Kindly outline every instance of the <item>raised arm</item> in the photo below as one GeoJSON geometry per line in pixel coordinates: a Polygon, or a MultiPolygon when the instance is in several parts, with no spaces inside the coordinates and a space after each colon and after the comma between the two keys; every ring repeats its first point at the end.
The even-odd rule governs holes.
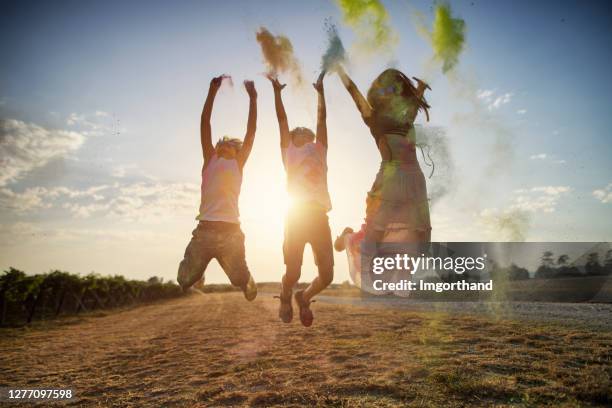
{"type": "Polygon", "coordinates": [[[267,77],[271,82],[274,90],[275,104],[276,111],[277,117],[279,124],[281,148],[288,148],[290,141],[289,127],[287,117],[282,100],[281,93],[282,89],[287,85],[285,84],[280,84],[277,78],[270,76],[267,77]]]}
{"type": "Polygon", "coordinates": [[[201,142],[204,160],[206,163],[214,154],[214,147],[212,143],[211,118],[213,105],[216,94],[221,85],[222,80],[222,76],[220,76],[212,79],[210,83],[209,90],[203,109],[201,116],[200,130],[201,142]]]}
{"type": "Polygon", "coordinates": [[[353,99],[357,107],[360,112],[363,119],[368,126],[370,125],[370,120],[372,116],[372,109],[366,98],[363,96],[355,84],[340,65],[337,67],[337,71],[345,87],[353,99]]]}
{"type": "Polygon", "coordinates": [[[254,140],[256,131],[257,109],[257,93],[253,81],[245,81],[244,85],[250,99],[249,106],[249,111],[246,134],[244,138],[242,147],[238,154],[238,161],[241,167],[245,164],[250,154],[254,140]]]}
{"type": "Polygon", "coordinates": [[[325,75],[325,71],[322,71],[317,80],[313,85],[316,90],[318,94],[318,113],[317,118],[316,141],[318,143],[320,143],[327,148],[328,144],[327,138],[326,115],[326,105],[324,93],[323,79],[325,75]]]}

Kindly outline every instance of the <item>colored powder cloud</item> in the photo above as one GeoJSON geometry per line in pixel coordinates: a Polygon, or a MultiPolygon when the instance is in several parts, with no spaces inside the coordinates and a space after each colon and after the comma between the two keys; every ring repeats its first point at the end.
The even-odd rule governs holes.
{"type": "Polygon", "coordinates": [[[490,211],[484,210],[481,214],[481,220],[487,225],[495,230],[503,240],[514,242],[524,242],[530,226],[530,217],[526,211],[515,209],[503,211],[490,211]]]}
{"type": "Polygon", "coordinates": [[[454,162],[446,129],[441,127],[415,125],[416,145],[420,148],[423,167],[427,177],[431,174],[427,182],[428,197],[430,202],[431,207],[435,206],[438,202],[455,188],[456,183],[454,162]]]}
{"type": "Polygon", "coordinates": [[[262,52],[267,69],[267,73],[271,75],[276,76],[281,73],[289,73],[298,85],[303,84],[303,77],[300,64],[294,54],[291,42],[287,37],[280,35],[274,35],[264,27],[260,27],[256,34],[256,38],[261,47],[262,52]]]}
{"type": "Polygon", "coordinates": [[[438,4],[435,9],[435,15],[431,37],[430,36],[435,58],[442,62],[442,69],[444,73],[452,69],[458,62],[465,43],[465,21],[461,19],[452,17],[449,4],[438,4]]]}
{"type": "Polygon", "coordinates": [[[397,42],[397,37],[394,31],[389,24],[389,16],[387,11],[379,0],[336,0],[343,14],[343,21],[354,30],[358,38],[359,45],[367,51],[376,52],[385,50],[390,51],[397,42]]]}
{"type": "Polygon", "coordinates": [[[328,44],[327,49],[322,58],[321,65],[321,69],[324,71],[332,71],[337,65],[346,62],[346,53],[341,40],[338,34],[336,26],[329,21],[325,21],[325,27],[328,38],[328,44]]]}

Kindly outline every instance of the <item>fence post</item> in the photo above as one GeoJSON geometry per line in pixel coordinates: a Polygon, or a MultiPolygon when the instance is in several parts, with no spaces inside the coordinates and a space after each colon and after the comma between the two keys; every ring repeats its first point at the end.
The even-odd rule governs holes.
{"type": "Polygon", "coordinates": [[[63,290],[57,306],[55,316],[57,317],[60,313],[62,308],[66,293],[66,290],[63,290]]]}
{"type": "Polygon", "coordinates": [[[0,319],[0,326],[2,326],[5,324],[6,316],[7,303],[5,297],[5,292],[7,292],[3,290],[1,293],[0,299],[2,303],[0,319]]]}
{"type": "Polygon", "coordinates": [[[27,323],[31,323],[32,320],[36,309],[36,307],[41,297],[42,295],[43,297],[43,291],[41,290],[38,295],[34,297],[34,300],[27,319],[27,323]]]}
{"type": "Polygon", "coordinates": [[[86,289],[82,291],[79,297],[77,297],[77,295],[72,294],[77,301],[77,307],[76,314],[77,314],[82,310],[87,311],[86,307],[84,306],[83,301],[87,292],[87,289],[86,289]]]}

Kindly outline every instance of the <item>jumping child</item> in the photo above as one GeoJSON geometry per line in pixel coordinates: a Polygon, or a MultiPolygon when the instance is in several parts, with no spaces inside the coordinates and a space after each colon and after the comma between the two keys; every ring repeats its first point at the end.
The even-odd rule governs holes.
{"type": "Polygon", "coordinates": [[[286,323],[292,322],[293,314],[291,301],[293,289],[300,277],[304,250],[306,243],[310,243],[318,270],[318,275],[305,290],[296,291],[294,296],[299,309],[300,322],[307,327],[313,323],[313,314],[310,308],[311,299],[328,286],[333,281],[333,253],[331,235],[327,213],[332,208],[327,186],[327,142],[326,111],[323,82],[324,72],[322,72],[314,86],[318,94],[318,117],[316,135],[309,128],[299,127],[289,130],[288,122],[281,96],[281,91],[286,85],[280,84],[277,78],[269,77],[274,89],[276,110],[280,132],[282,160],[287,174],[287,187],[292,200],[292,204],[286,218],[283,250],[286,272],[282,279],[280,298],[279,318],[286,323]]]}
{"type": "Polygon", "coordinates": [[[253,301],[257,294],[257,287],[247,266],[245,256],[244,235],[240,227],[238,203],[242,180],[243,169],[251,151],[255,136],[257,112],[257,94],[253,81],[245,81],[244,85],[250,99],[247,129],[244,141],[225,136],[213,147],[210,120],[215,97],[224,77],[220,76],[211,80],[208,94],[202,111],[200,131],[204,163],[202,170],[201,201],[199,214],[196,218],[199,222],[185,251],[184,258],[179,265],[177,281],[185,291],[201,279],[208,264],[213,258],[217,260],[233,285],[241,288],[247,301],[253,301]]]}
{"type": "MultiPolygon", "coordinates": [[[[416,87],[400,70],[388,69],[381,73],[372,83],[365,98],[351,79],[342,68],[338,67],[338,74],[374,138],[378,152],[382,160],[378,173],[366,200],[366,218],[361,230],[356,233],[349,227],[335,240],[335,249],[341,251],[346,249],[349,260],[349,269],[353,281],[364,290],[372,289],[362,281],[361,267],[362,255],[367,259],[374,254],[361,254],[362,242],[373,244],[384,242],[395,242],[415,244],[429,242],[431,235],[430,213],[425,179],[417,160],[416,149],[416,136],[414,122],[419,111],[423,109],[429,121],[429,105],[424,97],[425,90],[430,87],[418,78],[413,78],[417,83],[416,87]]],[[[366,274],[362,277],[367,279],[371,277],[366,274]]]]}

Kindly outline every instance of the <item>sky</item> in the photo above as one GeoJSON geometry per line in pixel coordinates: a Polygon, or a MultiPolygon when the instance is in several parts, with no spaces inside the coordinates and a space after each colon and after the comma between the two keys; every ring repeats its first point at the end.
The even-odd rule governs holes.
{"type": "MultiPolygon", "coordinates": [[[[278,281],[284,270],[282,258],[283,215],[288,203],[271,87],[262,74],[266,70],[254,33],[262,26],[290,38],[306,80],[315,80],[326,45],[325,19],[335,22],[349,55],[348,71],[363,92],[380,71],[391,66],[429,81],[430,122],[417,118],[422,135],[436,134],[431,154],[437,168],[427,182],[430,197],[433,241],[612,241],[612,141],[609,136],[612,83],[608,77],[612,60],[612,12],[608,2],[450,1],[453,14],[466,22],[466,43],[455,70],[445,75],[434,61],[429,41],[417,31],[418,20],[431,27],[434,3],[423,1],[383,1],[396,42],[390,50],[365,52],[356,45],[361,34],[345,24],[335,1],[121,2],[60,1],[51,2],[1,2],[0,37],[3,57],[0,72],[0,268],[16,267],[32,274],[58,269],[76,273],[119,274],[140,280],[154,275],[173,280],[192,232],[199,204],[202,158],[199,137],[199,117],[211,77],[225,73],[233,76],[233,87],[224,84],[215,101],[212,122],[214,140],[224,135],[244,137],[249,102],[241,81],[253,78],[258,91],[258,122],[254,147],[245,169],[240,205],[242,227],[246,237],[247,261],[256,281],[278,281]]],[[[358,229],[364,217],[365,199],[381,159],[365,125],[336,75],[325,77],[329,137],[328,180],[333,209],[329,214],[334,237],[347,225],[358,229]]],[[[290,126],[316,127],[316,93],[308,83],[301,89],[282,76],[289,84],[284,95],[290,126]]],[[[345,253],[335,253],[335,282],[349,279],[345,253]]],[[[220,267],[212,262],[206,274],[206,282],[228,282],[220,267]]],[[[310,280],[317,273],[307,248],[301,280],[310,280]]],[[[432,170],[421,162],[426,178],[432,170]]]]}

